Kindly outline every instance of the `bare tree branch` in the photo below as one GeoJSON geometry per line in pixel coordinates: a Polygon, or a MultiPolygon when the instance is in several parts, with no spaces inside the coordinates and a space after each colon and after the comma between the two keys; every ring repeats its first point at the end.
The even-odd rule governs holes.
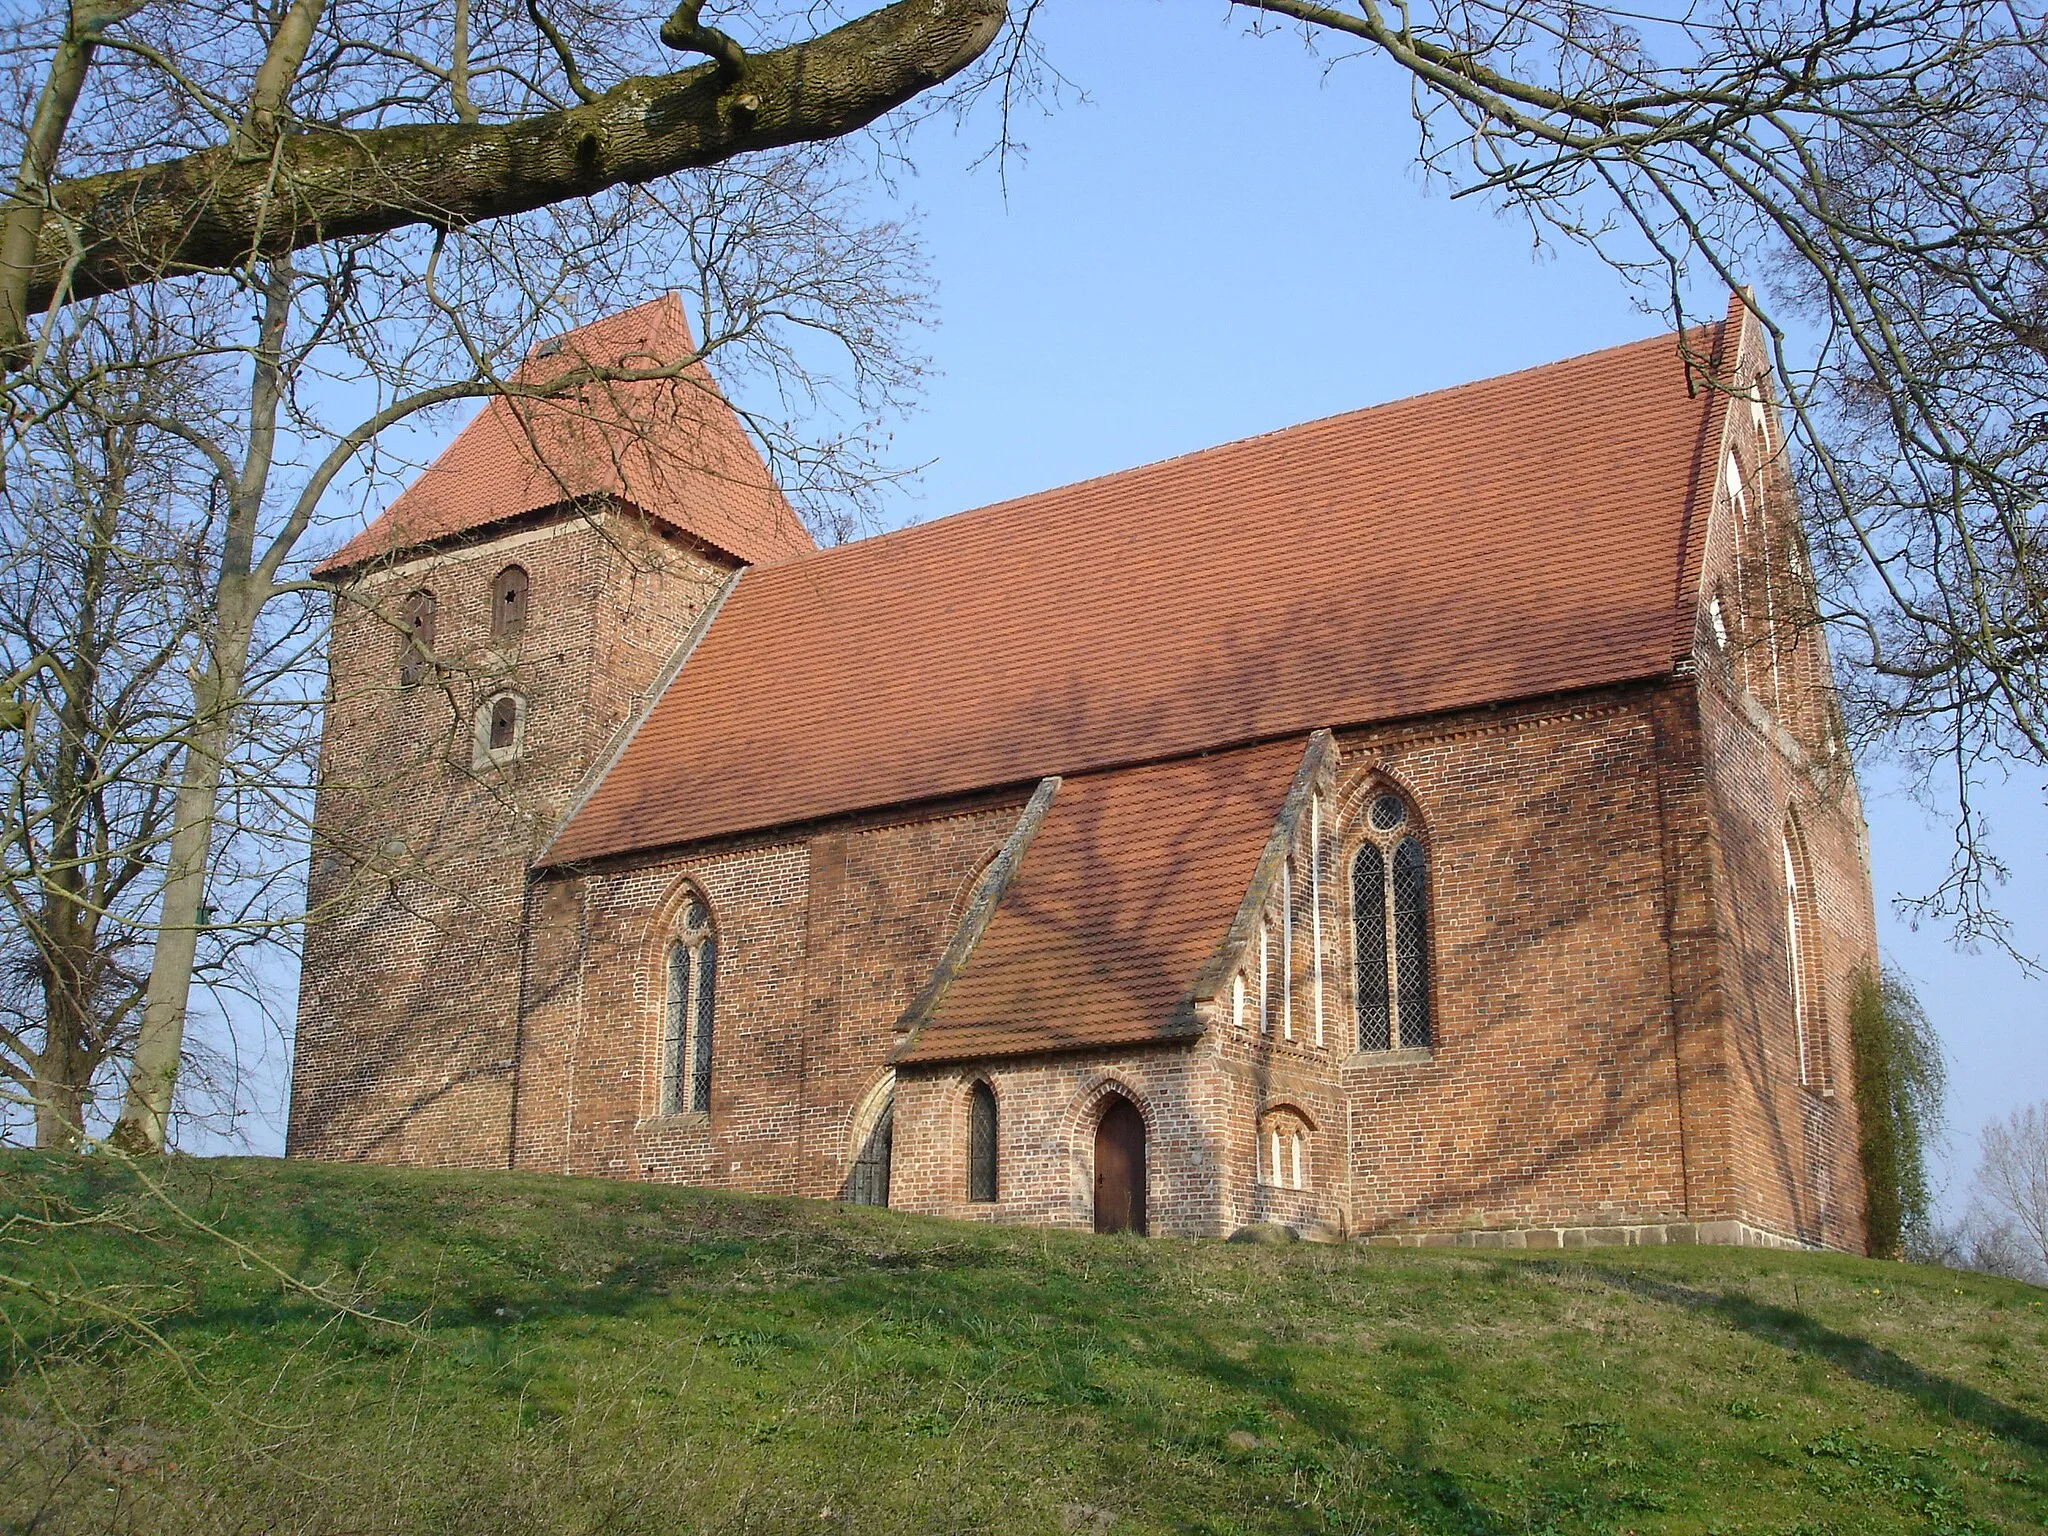
{"type": "Polygon", "coordinates": [[[460,226],[649,181],[752,151],[835,137],[853,131],[970,65],[996,36],[1006,13],[1001,0],[901,0],[818,37],[780,49],[745,55],[737,73],[724,61],[671,75],[634,77],[575,107],[495,124],[425,123],[353,131],[332,126],[282,134],[263,160],[240,159],[232,146],[57,184],[26,294],[27,311],[185,272],[226,270],[324,241],[424,225],[460,226]]]}

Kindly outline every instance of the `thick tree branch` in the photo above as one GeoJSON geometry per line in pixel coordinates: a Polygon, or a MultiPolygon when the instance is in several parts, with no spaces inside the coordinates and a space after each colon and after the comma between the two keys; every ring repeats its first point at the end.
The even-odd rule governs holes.
{"type": "Polygon", "coordinates": [[[28,296],[29,307],[73,299],[122,289],[180,272],[222,270],[324,241],[424,224],[463,224],[534,209],[763,149],[831,138],[857,129],[971,64],[995,37],[1005,16],[1004,0],[900,0],[814,39],[745,57],[736,79],[721,62],[669,75],[628,79],[583,105],[504,124],[420,124],[351,132],[328,130],[284,134],[270,156],[251,162],[225,147],[158,164],[86,178],[56,187],[28,296]]]}

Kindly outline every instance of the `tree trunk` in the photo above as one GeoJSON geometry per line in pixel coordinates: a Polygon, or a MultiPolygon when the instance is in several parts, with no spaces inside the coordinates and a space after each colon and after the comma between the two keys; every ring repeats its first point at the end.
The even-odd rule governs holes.
{"type": "Polygon", "coordinates": [[[84,1109],[90,1100],[93,1078],[104,1059],[105,1041],[93,1012],[99,928],[78,862],[75,829],[61,829],[52,866],[42,876],[36,920],[44,1028],[43,1047],[33,1058],[36,1145],[44,1150],[74,1151],[84,1137],[84,1109]]]}
{"type": "Polygon", "coordinates": [[[77,1011],[79,978],[46,974],[44,982],[45,1026],[43,1049],[34,1058],[35,1145],[42,1150],[75,1151],[83,1139],[83,1113],[97,1059],[88,1042],[85,1019],[77,1011]]]}
{"type": "Polygon", "coordinates": [[[246,577],[222,582],[219,623],[210,664],[194,684],[193,731],[185,749],[150,975],[122,1113],[111,1138],[123,1150],[140,1153],[163,1152],[182,1051],[199,935],[202,929],[217,801],[225,770],[225,757],[252,643],[256,581],[246,577]]]}
{"type": "Polygon", "coordinates": [[[58,153],[84,83],[100,33],[108,24],[123,19],[141,7],[138,3],[95,4],[74,0],[28,131],[13,193],[0,220],[0,357],[15,359],[26,341],[30,282],[34,271],[58,153]]]}

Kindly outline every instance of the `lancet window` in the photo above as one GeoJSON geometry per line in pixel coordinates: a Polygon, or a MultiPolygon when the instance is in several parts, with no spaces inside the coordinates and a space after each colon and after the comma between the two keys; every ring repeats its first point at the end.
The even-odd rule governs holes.
{"type": "Polygon", "coordinates": [[[409,593],[400,607],[399,622],[402,638],[399,667],[399,682],[404,685],[416,684],[432,666],[436,600],[431,590],[419,589],[409,593]]]}
{"type": "Polygon", "coordinates": [[[1805,844],[1797,823],[1788,818],[1781,840],[1786,898],[1786,942],[1788,977],[1800,1083],[1811,1091],[1824,1092],[1830,1087],[1830,1065],[1819,977],[1815,962],[1818,918],[1805,844]]]}
{"type": "Polygon", "coordinates": [[[523,696],[513,691],[503,691],[487,699],[479,708],[475,723],[473,767],[481,770],[513,761],[523,755],[525,744],[526,706],[523,696]]]}
{"type": "Polygon", "coordinates": [[[992,1087],[985,1081],[977,1081],[971,1087],[969,1103],[968,1174],[968,1197],[971,1202],[990,1203],[997,1199],[998,1148],[998,1107],[992,1087]]]}
{"type": "Polygon", "coordinates": [[[525,628],[530,581],[526,569],[516,564],[505,567],[494,580],[492,594],[491,636],[494,644],[506,647],[517,642],[525,628]]]}

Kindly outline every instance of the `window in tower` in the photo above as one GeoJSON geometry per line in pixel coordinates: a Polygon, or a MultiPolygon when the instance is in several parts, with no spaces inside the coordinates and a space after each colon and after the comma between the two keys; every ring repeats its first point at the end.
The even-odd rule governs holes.
{"type": "Polygon", "coordinates": [[[492,596],[491,634],[494,645],[505,646],[515,645],[523,633],[527,618],[529,578],[525,569],[517,564],[508,566],[500,572],[493,583],[492,596]]]}

